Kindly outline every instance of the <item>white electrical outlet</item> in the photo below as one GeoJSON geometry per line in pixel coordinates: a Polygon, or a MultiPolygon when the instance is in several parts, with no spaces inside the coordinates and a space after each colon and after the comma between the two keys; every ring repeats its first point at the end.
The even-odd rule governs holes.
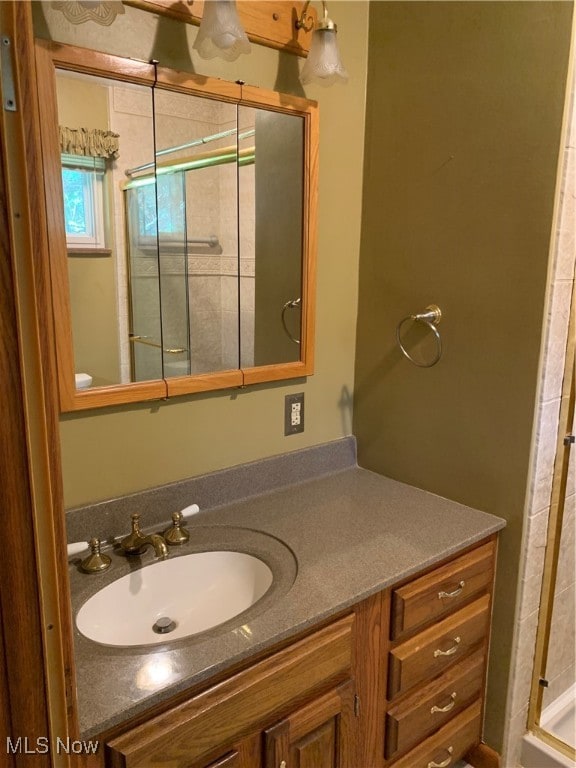
{"type": "Polygon", "coordinates": [[[300,425],[301,419],[301,403],[297,402],[291,404],[291,425],[296,426],[300,425]]]}

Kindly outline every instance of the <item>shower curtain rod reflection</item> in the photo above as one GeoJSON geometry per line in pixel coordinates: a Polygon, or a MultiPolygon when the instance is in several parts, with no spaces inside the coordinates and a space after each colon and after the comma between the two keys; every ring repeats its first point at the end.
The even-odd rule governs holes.
{"type": "MultiPolygon", "coordinates": [[[[238,129],[234,128],[214,134],[183,144],[156,151],[156,157],[158,157],[205,144],[236,134],[238,129]]],[[[154,168],[155,162],[150,162],[125,171],[125,176],[131,176],[136,173],[154,168]]],[[[256,130],[250,129],[237,136],[239,141],[254,135],[256,130]]]]}
{"type": "Polygon", "coordinates": [[[202,153],[195,156],[180,159],[176,161],[156,165],[156,171],[122,183],[121,190],[127,190],[145,186],[156,183],[156,177],[168,174],[182,172],[223,164],[237,162],[240,167],[254,163],[255,157],[255,146],[239,150],[235,145],[223,148],[202,153]]]}

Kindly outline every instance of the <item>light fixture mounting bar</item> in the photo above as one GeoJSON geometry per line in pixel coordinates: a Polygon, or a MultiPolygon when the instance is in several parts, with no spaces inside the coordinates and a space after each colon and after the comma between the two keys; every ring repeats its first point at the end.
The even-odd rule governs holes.
{"type": "MultiPolygon", "coordinates": [[[[291,2],[287,0],[237,0],[237,7],[241,23],[250,41],[272,48],[290,52],[300,56],[307,57],[309,51],[313,28],[316,21],[316,9],[310,6],[307,12],[312,21],[310,28],[299,28],[297,24],[302,15],[304,6],[311,4],[298,0],[291,2]]],[[[176,3],[172,0],[124,0],[124,5],[135,7],[145,11],[173,18],[190,24],[199,25],[203,14],[203,0],[194,0],[191,4],[183,2],[176,3]]]]}

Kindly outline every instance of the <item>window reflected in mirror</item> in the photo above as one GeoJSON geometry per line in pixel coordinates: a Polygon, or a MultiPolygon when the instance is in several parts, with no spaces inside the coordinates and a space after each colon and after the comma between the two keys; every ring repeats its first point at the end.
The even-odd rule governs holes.
{"type": "Polygon", "coordinates": [[[106,248],[107,236],[105,221],[106,200],[105,191],[106,161],[100,157],[84,157],[62,153],[62,181],[64,201],[64,214],[67,246],[69,251],[77,249],[81,252],[86,249],[101,251],[106,248]]]}

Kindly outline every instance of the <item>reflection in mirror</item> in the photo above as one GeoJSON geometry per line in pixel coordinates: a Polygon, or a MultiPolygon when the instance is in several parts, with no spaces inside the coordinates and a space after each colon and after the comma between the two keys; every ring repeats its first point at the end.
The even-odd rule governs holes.
{"type": "Polygon", "coordinates": [[[237,174],[237,104],[187,94],[155,89],[156,162],[159,220],[158,244],[159,248],[164,348],[164,376],[169,377],[239,369],[237,174]],[[165,205],[163,194],[172,211],[178,211],[166,227],[161,224],[165,205]]]}
{"type": "Polygon", "coordinates": [[[47,225],[47,263],[52,293],[51,306],[61,408],[67,411],[148,400],[311,375],[313,371],[318,149],[318,115],[316,103],[237,83],[228,83],[37,39],[36,52],[47,225]]]}
{"type": "Polygon", "coordinates": [[[154,133],[152,119],[152,88],[145,86],[117,82],[85,74],[57,71],[56,81],[62,164],[62,175],[75,369],[78,389],[82,386],[81,372],[89,375],[93,387],[162,378],[159,276],[156,229],[156,198],[154,186],[143,207],[136,198],[126,199],[129,209],[138,211],[126,228],[122,190],[126,168],[154,161],[154,133]],[[145,230],[149,245],[144,248],[140,235],[145,230]],[[135,343],[137,336],[145,343],[135,343]]]}
{"type": "MultiPolygon", "coordinates": [[[[245,126],[254,126],[255,163],[251,166],[241,168],[239,173],[240,225],[240,249],[241,367],[250,367],[300,361],[302,274],[303,256],[304,144],[304,120],[301,116],[239,105],[239,123],[242,136],[245,126]]],[[[243,144],[241,140],[239,146],[242,155],[243,144]]]]}

